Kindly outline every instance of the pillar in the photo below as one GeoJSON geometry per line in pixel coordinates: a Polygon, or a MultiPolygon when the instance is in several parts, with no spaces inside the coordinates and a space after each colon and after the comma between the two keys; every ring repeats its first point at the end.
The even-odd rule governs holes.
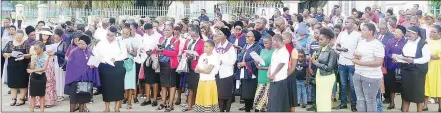
{"type": "Polygon", "coordinates": [[[14,7],[16,7],[15,11],[16,13],[16,15],[24,15],[24,5],[20,4],[18,4],[14,7]]]}
{"type": "Polygon", "coordinates": [[[48,19],[46,18],[47,14],[46,16],[47,10],[47,6],[44,4],[40,4],[38,7],[38,14],[37,21],[45,21],[48,19]]]}

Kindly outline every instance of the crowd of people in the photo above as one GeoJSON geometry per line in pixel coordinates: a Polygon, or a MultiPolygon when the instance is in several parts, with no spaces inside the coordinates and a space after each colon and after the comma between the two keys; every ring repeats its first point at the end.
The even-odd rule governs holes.
{"type": "Polygon", "coordinates": [[[221,12],[217,8],[215,19],[211,20],[206,14],[206,10],[201,10],[201,16],[197,19],[184,18],[179,23],[170,17],[142,17],[141,19],[127,18],[117,22],[115,18],[101,18],[95,17],[91,25],[76,24],[70,21],[56,26],[49,26],[40,20],[36,26],[28,26],[23,29],[14,26],[9,18],[4,19],[1,31],[2,52],[2,81],[10,88],[11,100],[10,106],[21,106],[28,102],[32,111],[37,108],[41,111],[69,98],[70,111],[90,112],[86,104],[94,101],[93,95],[101,95],[104,102],[104,112],[111,112],[110,103],[115,101],[114,111],[119,112],[123,103],[127,109],[133,109],[132,105],[137,102],[142,106],[151,105],[159,111],[171,112],[176,104],[184,106],[183,112],[191,111],[198,112],[230,112],[233,101],[245,104],[239,110],[249,112],[294,112],[297,107],[305,108],[309,106],[308,111],[329,112],[333,109],[348,109],[348,102],[352,112],[382,112],[384,104],[389,104],[388,109],[395,109],[395,98],[397,93],[401,94],[402,104],[401,111],[408,112],[410,103],[416,103],[418,112],[428,110],[428,100],[437,99],[441,113],[441,17],[423,16],[416,3],[413,8],[399,11],[399,15],[393,14],[393,8],[388,8],[385,15],[375,6],[366,7],[364,11],[358,11],[354,8],[351,16],[344,16],[339,5],[334,6],[330,15],[323,15],[323,8],[305,10],[300,14],[289,14],[289,8],[276,9],[272,18],[248,18],[242,15],[237,18],[223,19],[221,12]],[[341,101],[339,105],[332,104],[337,101],[341,101]],[[240,100],[236,100],[235,96],[240,96],[240,100]],[[140,103],[138,99],[146,100],[140,103]]]}

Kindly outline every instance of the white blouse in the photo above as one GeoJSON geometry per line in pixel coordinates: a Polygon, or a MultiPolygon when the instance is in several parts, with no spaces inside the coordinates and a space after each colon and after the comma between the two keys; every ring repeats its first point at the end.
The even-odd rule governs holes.
{"type": "MultiPolygon", "coordinates": [[[[213,51],[219,55],[220,61],[219,76],[220,78],[224,78],[232,76],[234,73],[234,65],[236,61],[237,57],[236,49],[232,46],[226,51],[228,52],[222,53],[218,53],[217,51],[213,51]]],[[[228,42],[223,42],[225,43],[219,46],[221,48],[226,48],[228,44],[228,42]]]]}
{"type": "Polygon", "coordinates": [[[284,46],[283,48],[277,49],[272,55],[273,57],[271,59],[271,64],[269,68],[270,68],[271,74],[276,70],[279,64],[285,64],[278,73],[274,76],[274,80],[275,82],[279,81],[284,80],[288,77],[287,73],[288,69],[289,61],[290,56],[288,51],[284,46]]]}
{"type": "MultiPolygon", "coordinates": [[[[416,55],[416,51],[418,43],[419,42],[421,38],[419,38],[414,41],[408,40],[406,44],[404,46],[402,50],[403,52],[403,56],[408,57],[415,57],[416,55]]],[[[424,64],[430,61],[430,49],[427,44],[425,44],[422,49],[422,57],[420,58],[415,58],[413,62],[415,64],[424,64]]]]}
{"type": "Polygon", "coordinates": [[[161,36],[160,34],[155,32],[154,34],[150,35],[146,34],[148,33],[144,34],[142,42],[144,50],[147,51],[155,49],[157,46],[158,43],[159,45],[159,40],[161,36]]]}
{"type": "Polygon", "coordinates": [[[111,59],[114,58],[116,62],[117,61],[122,61],[127,58],[127,50],[126,45],[120,40],[116,40],[116,39],[112,42],[107,41],[109,40],[105,40],[98,42],[98,43],[94,49],[93,52],[94,55],[101,57],[103,63],[106,62],[111,62],[111,59]]]}
{"type": "Polygon", "coordinates": [[[220,65],[220,59],[218,54],[214,53],[213,54],[209,56],[205,53],[203,53],[200,57],[198,61],[197,67],[195,68],[203,69],[201,68],[205,68],[210,65],[213,65],[214,67],[209,74],[200,73],[200,77],[199,79],[200,81],[204,81],[215,80],[215,75],[218,74],[219,69],[220,65]]]}

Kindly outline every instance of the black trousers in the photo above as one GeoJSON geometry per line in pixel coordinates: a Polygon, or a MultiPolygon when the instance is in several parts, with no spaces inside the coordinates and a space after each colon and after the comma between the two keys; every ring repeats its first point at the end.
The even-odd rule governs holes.
{"type": "Polygon", "coordinates": [[[231,107],[232,99],[219,99],[219,104],[220,112],[230,112],[231,107]]]}

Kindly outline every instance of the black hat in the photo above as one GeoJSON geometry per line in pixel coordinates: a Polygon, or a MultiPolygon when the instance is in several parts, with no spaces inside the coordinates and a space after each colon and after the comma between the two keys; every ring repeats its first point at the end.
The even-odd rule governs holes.
{"type": "Polygon", "coordinates": [[[411,26],[412,27],[408,27],[407,30],[408,32],[412,32],[418,34],[418,36],[422,37],[421,36],[420,28],[419,27],[411,26]]]}
{"type": "Polygon", "coordinates": [[[32,32],[35,32],[35,28],[32,26],[27,26],[25,29],[26,34],[28,35],[32,32]]]}
{"type": "Polygon", "coordinates": [[[89,36],[85,35],[83,35],[79,37],[79,40],[83,40],[88,46],[91,42],[91,38],[90,40],[89,36]]]}
{"type": "Polygon", "coordinates": [[[65,23],[68,27],[69,26],[74,24],[70,21],[66,21],[65,23]]]}
{"type": "Polygon", "coordinates": [[[290,9],[288,7],[284,7],[283,10],[284,13],[286,11],[290,9]]]}
{"type": "Polygon", "coordinates": [[[153,25],[150,23],[146,23],[144,26],[144,30],[153,29],[153,25]]]}
{"type": "Polygon", "coordinates": [[[241,22],[243,21],[237,21],[235,22],[233,27],[237,26],[244,27],[243,23],[241,22]]]}
{"type": "Polygon", "coordinates": [[[118,33],[118,29],[114,26],[110,26],[109,31],[114,33],[118,33]]]}
{"type": "Polygon", "coordinates": [[[228,38],[231,34],[231,30],[229,28],[223,27],[224,28],[220,28],[220,31],[228,38]]]}
{"type": "Polygon", "coordinates": [[[255,41],[258,42],[260,40],[261,36],[260,32],[257,31],[257,30],[253,30],[250,32],[252,32],[255,38],[255,41]]]}
{"type": "Polygon", "coordinates": [[[406,30],[407,32],[406,28],[400,25],[398,25],[397,28],[398,29],[402,31],[404,35],[405,33],[406,35],[406,30]]]}
{"type": "Polygon", "coordinates": [[[73,33],[72,35],[72,39],[79,38],[83,35],[85,34],[77,33],[73,33]]]}

